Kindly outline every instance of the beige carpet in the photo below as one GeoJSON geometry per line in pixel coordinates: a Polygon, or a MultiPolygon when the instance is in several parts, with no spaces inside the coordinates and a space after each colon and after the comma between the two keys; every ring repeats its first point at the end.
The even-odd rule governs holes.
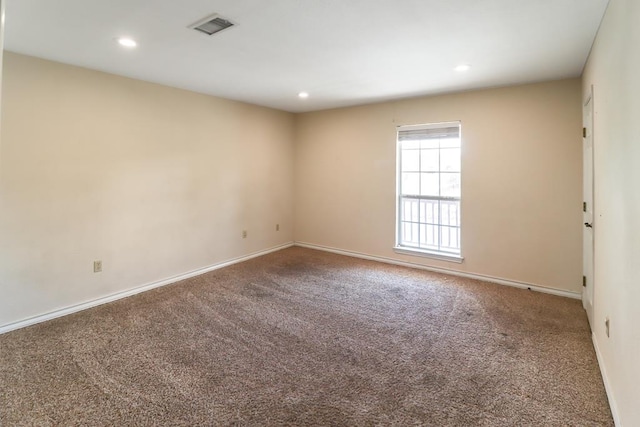
{"type": "Polygon", "coordinates": [[[579,301],[465,279],[376,263],[300,248],[292,248],[120,301],[0,336],[0,425],[74,426],[175,425],[316,425],[349,426],[391,425],[404,426],[613,426],[584,313],[579,301]]]}

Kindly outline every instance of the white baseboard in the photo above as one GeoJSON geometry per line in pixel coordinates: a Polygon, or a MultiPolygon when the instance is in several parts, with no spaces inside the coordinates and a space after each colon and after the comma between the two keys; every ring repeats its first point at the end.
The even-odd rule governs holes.
{"type": "Polygon", "coordinates": [[[553,288],[517,281],[490,276],[481,274],[469,273],[451,269],[428,266],[416,263],[402,261],[392,258],[371,255],[363,253],[319,245],[296,241],[295,244],[297,246],[329,252],[364,259],[402,266],[420,269],[474,279],[508,286],[561,296],[576,299],[581,299],[583,294],[574,292],[553,288]]]}
{"type": "Polygon", "coordinates": [[[610,407],[614,421],[615,427],[623,427],[619,417],[619,413],[617,407],[614,397],[612,393],[612,389],[608,375],[604,364],[602,359],[602,355],[600,351],[595,333],[592,332],[592,339],[597,358],[598,363],[602,377],[610,407]]]}
{"type": "Polygon", "coordinates": [[[92,300],[53,311],[8,324],[0,326],[0,334],[1,334],[67,315],[124,298],[150,290],[177,282],[225,267],[274,252],[293,246],[293,242],[284,244],[225,261],[158,281],[142,285],[129,290],[119,292],[92,300]]]}
{"type": "Polygon", "coordinates": [[[206,273],[218,269],[287,248],[294,245],[354,257],[386,263],[459,276],[525,289],[578,299],[582,298],[581,294],[577,293],[489,276],[469,273],[444,268],[440,268],[383,257],[301,242],[292,242],[256,252],[165,279],[136,287],[132,289],[120,292],[32,317],[0,326],[0,334],[1,334],[67,315],[124,298],[206,273]]]}

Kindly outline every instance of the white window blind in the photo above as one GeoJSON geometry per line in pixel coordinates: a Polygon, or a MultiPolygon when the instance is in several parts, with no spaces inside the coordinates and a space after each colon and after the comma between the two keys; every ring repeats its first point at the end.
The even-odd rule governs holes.
{"type": "Polygon", "coordinates": [[[429,125],[416,127],[412,126],[401,127],[399,128],[398,135],[399,141],[410,141],[445,138],[460,138],[460,128],[459,124],[454,126],[446,125],[446,127],[429,127],[429,125]]]}

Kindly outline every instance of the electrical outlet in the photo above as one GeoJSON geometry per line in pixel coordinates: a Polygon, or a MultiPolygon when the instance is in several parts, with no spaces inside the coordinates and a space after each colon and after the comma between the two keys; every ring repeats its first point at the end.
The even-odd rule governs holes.
{"type": "Polygon", "coordinates": [[[100,260],[95,260],[93,264],[94,273],[102,272],[102,261],[100,260]]]}
{"type": "Polygon", "coordinates": [[[242,236],[243,240],[245,238],[247,238],[248,233],[246,232],[248,231],[244,230],[242,232],[242,236]]]}
{"type": "Polygon", "coordinates": [[[610,337],[610,320],[607,316],[605,319],[605,332],[607,337],[610,337]]]}
{"type": "Polygon", "coordinates": [[[279,231],[280,229],[280,225],[278,224],[277,223],[275,227],[276,231],[279,231]]]}

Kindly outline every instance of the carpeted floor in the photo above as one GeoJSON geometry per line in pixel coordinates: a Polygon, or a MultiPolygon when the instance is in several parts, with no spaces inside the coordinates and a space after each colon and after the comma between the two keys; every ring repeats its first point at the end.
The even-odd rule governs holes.
{"type": "Polygon", "coordinates": [[[579,301],[476,281],[372,262],[294,247],[116,302],[0,336],[0,425],[50,426],[201,425],[456,426],[613,426],[586,319],[579,301]]]}

